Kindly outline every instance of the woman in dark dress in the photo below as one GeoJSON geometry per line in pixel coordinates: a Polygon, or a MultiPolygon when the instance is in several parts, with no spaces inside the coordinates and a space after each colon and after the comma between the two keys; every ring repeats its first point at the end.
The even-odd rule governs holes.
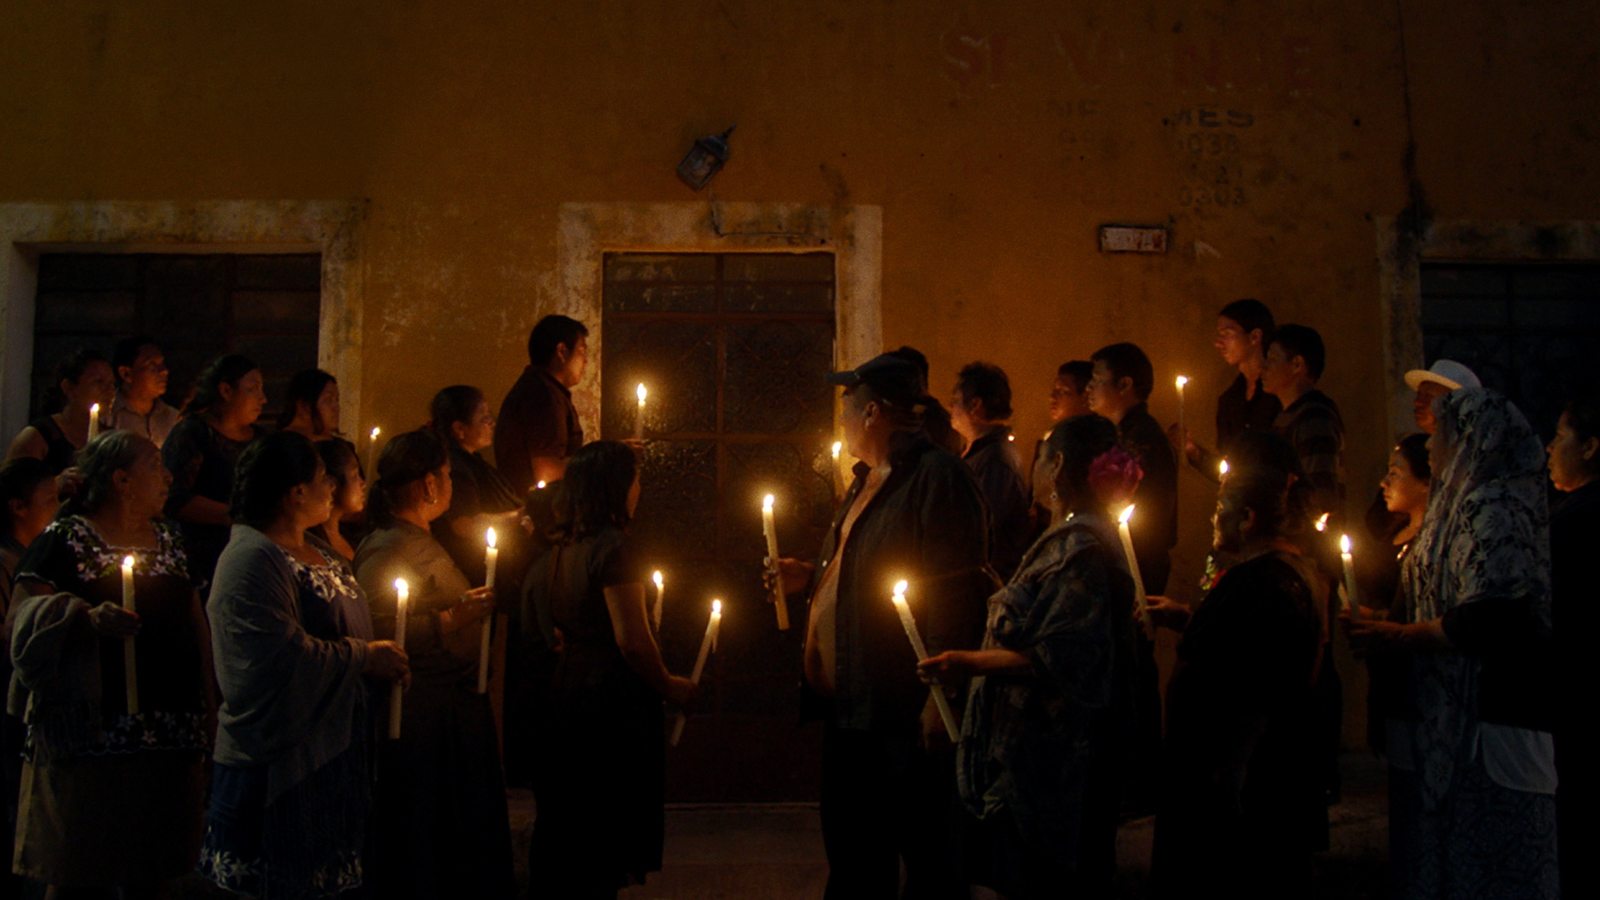
{"type": "MultiPolygon", "coordinates": [[[[43,460],[56,476],[60,476],[72,467],[75,455],[87,442],[91,407],[99,404],[103,423],[110,412],[115,395],[115,380],[109,360],[101,352],[86,348],[81,348],[64,359],[56,366],[51,397],[61,411],[37,418],[20,432],[10,446],[7,460],[25,456],[43,460]]],[[[65,490],[73,480],[70,474],[59,485],[65,490]]]]}
{"type": "MultiPolygon", "coordinates": [[[[1404,438],[1392,452],[1381,490],[1384,506],[1396,524],[1384,537],[1388,552],[1369,554],[1373,559],[1356,567],[1357,578],[1366,599],[1372,601],[1373,607],[1363,607],[1362,618],[1401,619],[1404,602],[1399,592],[1401,566],[1421,528],[1430,493],[1431,470],[1426,444],[1428,435],[1419,433],[1404,438]]],[[[1407,678],[1412,663],[1409,652],[1396,651],[1369,655],[1366,659],[1369,675],[1367,736],[1369,747],[1380,753],[1388,746],[1388,733],[1415,719],[1407,701],[1407,678]]]]}
{"type": "Polygon", "coordinates": [[[988,623],[982,649],[946,651],[923,662],[921,669],[948,684],[973,675],[957,757],[957,777],[963,806],[961,845],[966,879],[1015,900],[1069,895],[1088,898],[1108,896],[1116,869],[1115,846],[1121,779],[1117,770],[1134,715],[1133,585],[1106,502],[1129,497],[1140,476],[1132,456],[1118,446],[1117,428],[1101,416],[1087,415],[1064,420],[1043,440],[1034,469],[1034,492],[1053,512],[1047,530],[1026,552],[1010,582],[988,600],[988,623]]]}
{"type": "MultiPolygon", "coordinates": [[[[1573,837],[1584,827],[1581,817],[1594,808],[1596,760],[1600,758],[1590,721],[1593,699],[1599,693],[1587,644],[1600,630],[1596,617],[1596,594],[1600,581],[1600,402],[1590,396],[1569,405],[1559,421],[1555,436],[1548,447],[1550,481],[1563,495],[1551,518],[1552,612],[1555,655],[1558,668],[1555,761],[1559,781],[1557,796],[1558,832],[1573,837]]],[[[1597,888],[1593,860],[1575,837],[1559,844],[1562,892],[1565,897],[1593,897],[1597,888]]]]}
{"type": "Polygon", "coordinates": [[[525,562],[525,534],[519,526],[523,502],[505,477],[480,454],[493,443],[495,420],[481,391],[475,387],[460,385],[443,388],[431,402],[431,428],[445,440],[449,454],[452,497],[449,509],[432,523],[432,533],[472,584],[485,583],[485,532],[490,526],[496,530],[500,553],[497,565],[497,580],[518,585],[525,562]]]}
{"type": "Polygon", "coordinates": [[[407,679],[406,654],[392,641],[374,640],[365,598],[345,562],[306,537],[307,528],[328,518],[333,486],[311,441],[296,433],[278,433],[254,443],[241,455],[229,513],[238,522],[219,563],[208,610],[215,633],[216,671],[223,697],[214,761],[209,821],[199,870],[223,889],[260,900],[337,898],[363,887],[362,858],[372,779],[371,752],[373,695],[386,697],[390,683],[407,679]]]}
{"type": "Polygon", "coordinates": [[[409,586],[405,643],[411,662],[412,684],[403,701],[400,740],[385,740],[380,750],[372,874],[377,897],[442,897],[507,898],[514,892],[508,811],[489,696],[477,691],[481,629],[494,608],[492,590],[472,586],[429,531],[429,525],[449,507],[451,496],[450,466],[443,441],[429,430],[395,436],[382,450],[366,510],[375,528],[360,544],[355,559],[357,577],[367,592],[377,633],[394,634],[397,606],[395,579],[404,578],[409,586]]]}
{"type": "MultiPolygon", "coordinates": [[[[1309,894],[1312,852],[1326,829],[1326,811],[1318,771],[1313,685],[1320,658],[1319,575],[1285,534],[1287,475],[1256,469],[1228,474],[1217,506],[1214,542],[1237,557],[1184,627],[1167,696],[1167,714],[1150,892],[1155,897],[1223,896],[1257,898],[1300,897],[1309,894]]],[[[1152,607],[1152,614],[1170,612],[1164,604],[1152,607]]]]}
{"type": "Polygon", "coordinates": [[[152,897],[192,867],[200,846],[206,750],[210,742],[213,704],[208,632],[175,526],[159,518],[170,480],[153,442],[127,431],[110,431],[92,440],[79,457],[83,480],[76,496],[28,550],[18,570],[13,621],[11,708],[22,712],[29,727],[29,753],[23,770],[14,871],[51,886],[53,892],[120,888],[124,897],[152,897]],[[124,608],[124,559],[131,557],[136,612],[124,608]],[[124,655],[131,636],[136,653],[136,691],[128,690],[124,655]]]}
{"type": "Polygon", "coordinates": [[[199,376],[196,391],[162,447],[163,459],[174,480],[165,512],[181,524],[192,576],[203,597],[207,596],[217,560],[230,538],[229,498],[234,486],[236,463],[245,447],[261,433],[255,425],[266,403],[261,371],[249,358],[233,353],[214,360],[199,376]]]}
{"type": "Polygon", "coordinates": [[[533,896],[611,898],[624,886],[643,883],[648,872],[660,870],[664,822],[664,754],[662,698],[683,707],[697,695],[694,683],[666,671],[649,625],[645,604],[645,572],[625,531],[638,501],[640,488],[634,451],[620,442],[598,441],[585,446],[568,460],[565,477],[554,486],[558,541],[531,568],[526,582],[547,642],[563,648],[553,682],[551,720],[543,724],[546,744],[539,757],[540,810],[530,846],[533,896]]]}

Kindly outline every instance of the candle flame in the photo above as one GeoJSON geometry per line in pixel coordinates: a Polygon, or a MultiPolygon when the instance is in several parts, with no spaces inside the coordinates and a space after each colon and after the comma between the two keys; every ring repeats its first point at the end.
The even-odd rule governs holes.
{"type": "Polygon", "coordinates": [[[135,564],[135,558],[131,555],[123,557],[122,565],[124,569],[132,569],[135,564]]]}
{"type": "Polygon", "coordinates": [[[842,449],[842,442],[837,441],[832,444],[831,451],[833,459],[837,460],[840,456],[842,449]]]}
{"type": "Polygon", "coordinates": [[[537,481],[536,488],[541,490],[546,487],[546,481],[537,481]]]}
{"type": "Polygon", "coordinates": [[[712,604],[712,617],[720,617],[722,610],[722,601],[719,599],[713,599],[712,604]]]}
{"type": "Polygon", "coordinates": [[[1118,519],[1119,523],[1126,524],[1130,521],[1135,509],[1135,506],[1130,504],[1120,515],[1118,519]]]}
{"type": "Polygon", "coordinates": [[[1347,555],[1351,553],[1352,544],[1349,536],[1347,534],[1341,535],[1340,542],[1341,553],[1347,555]]]}
{"type": "Polygon", "coordinates": [[[496,548],[496,533],[494,528],[491,527],[486,530],[486,541],[488,548],[496,548]]]}
{"type": "Polygon", "coordinates": [[[1317,531],[1322,532],[1326,530],[1326,529],[1330,514],[1325,512],[1317,521],[1315,526],[1317,531]]]}
{"type": "Polygon", "coordinates": [[[90,410],[91,416],[99,416],[100,407],[100,403],[95,403],[91,405],[90,410]]]}
{"type": "Polygon", "coordinates": [[[1011,442],[1015,442],[1015,435],[1013,434],[1007,436],[1007,440],[1011,442]]]}
{"type": "Polygon", "coordinates": [[[646,387],[643,383],[639,383],[636,389],[636,394],[638,401],[641,405],[645,403],[648,392],[646,387]]]}
{"type": "Polygon", "coordinates": [[[900,580],[894,586],[894,601],[904,603],[904,596],[908,586],[908,582],[904,580],[900,580]]]}
{"type": "Polygon", "coordinates": [[[763,512],[769,512],[773,510],[775,501],[775,497],[771,494],[768,494],[763,497],[763,512]]]}
{"type": "Polygon", "coordinates": [[[664,582],[663,573],[660,571],[655,571],[652,576],[653,581],[658,590],[663,588],[664,582]]]}
{"type": "Polygon", "coordinates": [[[1229,462],[1225,459],[1219,463],[1219,473],[1224,476],[1228,474],[1230,470],[1229,462]]]}
{"type": "Polygon", "coordinates": [[[1176,386],[1179,391],[1183,390],[1189,380],[1186,376],[1180,375],[1175,379],[1176,386]]]}
{"type": "Polygon", "coordinates": [[[397,578],[394,582],[394,586],[402,603],[408,594],[408,585],[404,578],[397,578]]]}

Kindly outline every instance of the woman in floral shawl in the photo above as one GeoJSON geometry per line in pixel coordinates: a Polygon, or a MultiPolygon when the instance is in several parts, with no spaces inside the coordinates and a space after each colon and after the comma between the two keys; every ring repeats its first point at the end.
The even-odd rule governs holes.
{"type": "Polygon", "coordinates": [[[1547,506],[1541,444],[1521,413],[1500,394],[1479,388],[1452,391],[1433,403],[1438,429],[1429,443],[1434,480],[1424,525],[1402,572],[1402,622],[1351,622],[1351,638],[1359,645],[1414,650],[1411,694],[1413,726],[1389,749],[1398,780],[1391,787],[1391,863],[1397,898],[1505,897],[1558,897],[1553,743],[1549,723],[1551,610],[1547,506]]]}
{"type": "Polygon", "coordinates": [[[1100,416],[1087,414],[1060,422],[1042,444],[1033,477],[1036,496],[1051,509],[1051,527],[1030,547],[1009,583],[989,599],[986,636],[980,651],[947,651],[922,663],[923,674],[943,680],[973,675],[958,753],[958,782],[965,810],[961,841],[967,879],[1014,898],[1061,896],[1076,886],[1092,897],[1108,888],[1115,869],[1116,820],[1121,780],[1115,764],[1133,716],[1133,584],[1107,509],[1108,499],[1129,497],[1141,476],[1137,462],[1117,445],[1116,427],[1100,416]]]}

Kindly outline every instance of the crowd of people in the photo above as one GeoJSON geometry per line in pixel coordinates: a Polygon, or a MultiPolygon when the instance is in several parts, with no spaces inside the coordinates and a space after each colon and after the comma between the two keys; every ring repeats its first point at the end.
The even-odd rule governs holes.
{"type": "MultiPolygon", "coordinates": [[[[907,346],[827,377],[843,391],[840,427],[856,466],[817,558],[768,560],[768,585],[807,603],[799,709],[823,728],[821,827],[830,869],[826,897],[965,897],[975,884],[1011,899],[1112,894],[1119,821],[1155,813],[1151,896],[1306,897],[1336,798],[1343,697],[1331,650],[1340,631],[1370,668],[1368,741],[1388,762],[1393,895],[1408,898],[1585,896],[1592,868],[1556,842],[1589,792],[1575,710],[1591,676],[1579,662],[1600,527],[1600,401],[1573,400],[1546,449],[1515,405],[1449,359],[1409,374],[1419,432],[1399,440],[1371,509],[1346,525],[1345,428],[1336,403],[1316,387],[1328,360],[1319,334],[1243,299],[1219,311],[1215,346],[1238,375],[1217,401],[1215,447],[1150,415],[1155,366],[1135,343],[1115,343],[1059,367],[1049,394],[1050,428],[1024,464],[1006,371],[985,361],[961,367],[945,403],[931,395],[927,358],[907,346]],[[1169,598],[1181,463],[1217,486],[1214,535],[1196,605],[1169,598]],[[886,588],[898,579],[929,655],[919,663],[886,588]],[[1153,648],[1161,627],[1180,634],[1164,701],[1153,648]],[[1338,534],[1358,537],[1356,595],[1344,592],[1338,534]]],[[[641,495],[639,443],[586,439],[570,394],[587,370],[587,327],[549,315],[529,335],[527,368],[494,414],[481,389],[450,385],[433,397],[427,426],[394,436],[368,464],[341,432],[337,380],[317,369],[295,375],[271,430],[260,367],[236,353],[213,360],[176,410],[159,341],[140,336],[61,360],[48,412],[15,437],[0,475],[0,585],[9,690],[0,738],[15,845],[8,897],[28,878],[57,896],[157,897],[190,869],[242,897],[509,897],[515,892],[505,779],[532,783],[539,808],[528,856],[533,896],[608,897],[662,867],[665,708],[692,709],[698,687],[665,666],[646,606],[645,571],[629,527],[641,495]],[[484,633],[499,612],[509,615],[503,736],[479,677],[484,633]],[[486,586],[485,529],[501,535],[495,587],[486,586]]]]}

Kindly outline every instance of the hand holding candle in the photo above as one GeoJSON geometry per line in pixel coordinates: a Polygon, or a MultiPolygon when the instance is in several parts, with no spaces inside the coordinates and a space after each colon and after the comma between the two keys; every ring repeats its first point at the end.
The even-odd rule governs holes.
{"type": "Polygon", "coordinates": [[[1119,534],[1135,588],[1135,609],[1136,615],[1142,624],[1149,625],[1146,592],[1131,536],[1130,521],[1136,508],[1130,504],[1119,516],[1119,534]]]}
{"type": "MultiPolygon", "coordinates": [[[[713,599],[710,618],[690,678],[691,682],[698,685],[708,658],[715,644],[720,627],[722,604],[721,599],[713,599]]],[[[686,713],[680,712],[674,726],[670,741],[670,746],[677,746],[686,723],[686,713]]]]}
{"type": "MultiPolygon", "coordinates": [[[[397,596],[397,608],[395,634],[395,640],[403,651],[405,646],[408,592],[408,585],[405,580],[397,578],[394,583],[397,596]]],[[[397,681],[392,684],[390,698],[389,739],[394,740],[400,739],[403,686],[402,681],[397,681]]]]}
{"type": "MultiPolygon", "coordinates": [[[[918,663],[925,661],[928,657],[927,651],[913,619],[905,598],[908,582],[901,580],[895,584],[892,598],[892,602],[900,618],[902,625],[911,644],[918,663]]],[[[959,741],[959,729],[941,686],[936,681],[930,686],[930,691],[945,727],[948,736],[952,743],[959,741]]]]}
{"type": "Polygon", "coordinates": [[[1356,619],[1360,618],[1360,607],[1357,601],[1356,584],[1353,566],[1352,545],[1349,535],[1345,534],[1340,539],[1344,594],[1342,602],[1343,610],[1356,619]]]}
{"type": "Polygon", "coordinates": [[[664,578],[662,571],[655,571],[651,577],[656,589],[656,594],[653,609],[652,618],[655,627],[659,632],[663,613],[664,578]]]}
{"type": "Polygon", "coordinates": [[[779,630],[788,630],[790,626],[786,598],[783,591],[781,573],[779,567],[779,554],[775,531],[774,505],[775,501],[774,495],[768,494],[763,497],[762,515],[769,562],[768,569],[774,576],[773,599],[779,630]]]}
{"type": "MultiPolygon", "coordinates": [[[[479,666],[478,673],[478,692],[485,695],[488,691],[488,682],[492,637],[492,624],[495,617],[492,611],[482,622],[479,666]]],[[[495,583],[498,553],[495,530],[491,527],[486,530],[486,553],[485,557],[486,573],[485,588],[492,590],[495,583]]]]}
{"type": "Polygon", "coordinates": [[[644,420],[646,401],[648,391],[645,385],[641,383],[635,388],[638,402],[635,424],[635,431],[634,436],[635,440],[642,441],[644,436],[644,420]]]}
{"type": "MultiPolygon", "coordinates": [[[[124,661],[127,711],[129,715],[137,715],[139,710],[135,641],[134,636],[124,637],[124,661]]],[[[122,607],[128,612],[137,614],[133,574],[135,559],[130,555],[124,557],[121,566],[122,607]]]]}

